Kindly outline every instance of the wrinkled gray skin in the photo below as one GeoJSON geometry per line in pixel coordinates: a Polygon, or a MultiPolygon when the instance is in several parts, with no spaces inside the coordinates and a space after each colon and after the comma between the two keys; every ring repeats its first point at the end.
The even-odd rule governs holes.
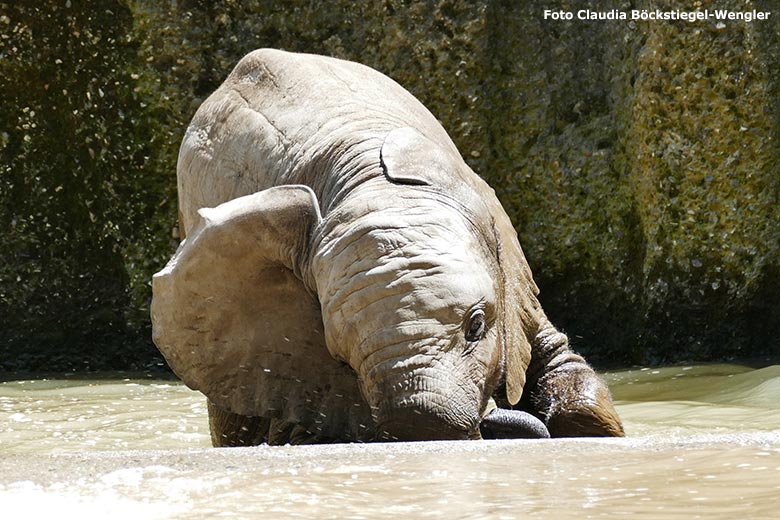
{"type": "Polygon", "coordinates": [[[212,439],[217,446],[268,443],[481,438],[480,430],[501,437],[623,435],[606,386],[546,318],[536,298],[538,292],[512,226],[491,188],[468,168],[442,126],[413,96],[387,77],[362,65],[324,57],[261,49],[244,57],[219,89],[199,108],[183,140],[178,165],[180,216],[186,239],[168,265],[154,277],[152,312],[155,342],[182,381],[208,396],[212,439]]]}

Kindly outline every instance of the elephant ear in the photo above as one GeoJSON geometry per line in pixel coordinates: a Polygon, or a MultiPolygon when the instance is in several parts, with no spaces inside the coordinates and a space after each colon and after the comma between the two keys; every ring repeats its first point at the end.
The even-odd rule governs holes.
{"type": "Polygon", "coordinates": [[[349,368],[330,357],[326,348],[319,302],[301,281],[301,268],[307,253],[311,233],[321,219],[315,194],[305,186],[280,186],[229,201],[214,208],[199,210],[199,220],[166,267],[153,277],[153,299],[151,309],[154,341],[174,371],[190,388],[201,391],[217,406],[236,414],[280,419],[299,424],[322,436],[347,440],[359,440],[362,431],[371,424],[369,409],[360,395],[356,378],[349,368]]]}
{"type": "Polygon", "coordinates": [[[388,180],[395,183],[425,186],[434,185],[441,186],[451,180],[448,174],[452,171],[452,164],[453,158],[440,146],[435,144],[416,130],[408,127],[402,127],[390,131],[385,137],[380,153],[381,165],[388,180]]]}
{"type": "Polygon", "coordinates": [[[511,405],[516,405],[522,395],[526,380],[526,372],[530,363],[532,344],[543,318],[543,312],[537,298],[538,290],[518,239],[515,229],[494,193],[491,193],[486,202],[493,216],[494,231],[496,236],[498,261],[501,279],[502,308],[504,313],[502,337],[504,346],[506,397],[511,405]]]}

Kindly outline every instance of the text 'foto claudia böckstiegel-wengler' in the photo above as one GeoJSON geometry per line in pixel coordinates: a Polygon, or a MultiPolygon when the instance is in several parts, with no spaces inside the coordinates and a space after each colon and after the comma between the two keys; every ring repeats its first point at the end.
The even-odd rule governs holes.
{"type": "Polygon", "coordinates": [[[636,20],[645,21],[649,20],[670,21],[680,20],[692,22],[697,21],[715,20],[720,21],[739,20],[747,22],[770,19],[771,11],[748,10],[742,11],[720,9],[686,10],[632,10],[624,11],[615,9],[606,11],[597,11],[586,9],[574,11],[544,9],[542,17],[546,20],[636,20]]]}

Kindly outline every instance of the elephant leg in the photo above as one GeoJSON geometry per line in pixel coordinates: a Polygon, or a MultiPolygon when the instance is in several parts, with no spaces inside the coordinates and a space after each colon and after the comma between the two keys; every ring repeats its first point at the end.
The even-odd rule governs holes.
{"type": "Polygon", "coordinates": [[[546,322],[537,335],[532,346],[531,360],[527,373],[526,389],[521,402],[521,407],[540,417],[545,423],[552,437],[624,436],[623,427],[614,407],[608,387],[583,358],[569,349],[568,338],[546,322]]]}
{"type": "Polygon", "coordinates": [[[252,446],[262,444],[267,441],[271,420],[261,417],[244,416],[230,412],[218,407],[209,400],[207,404],[212,445],[216,447],[229,447],[252,446]]]}
{"type": "Polygon", "coordinates": [[[283,445],[287,444],[298,445],[332,443],[337,441],[310,432],[301,425],[279,419],[271,419],[260,417],[244,416],[227,411],[217,406],[209,400],[207,404],[212,445],[216,447],[231,447],[254,446],[266,443],[270,445],[283,445]]]}

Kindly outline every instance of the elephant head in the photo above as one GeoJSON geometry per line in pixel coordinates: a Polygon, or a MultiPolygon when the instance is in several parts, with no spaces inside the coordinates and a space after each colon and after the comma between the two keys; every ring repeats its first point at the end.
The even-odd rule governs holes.
{"type": "Polygon", "coordinates": [[[347,363],[356,372],[379,434],[391,438],[414,439],[479,437],[479,423],[496,388],[504,382],[514,402],[519,398],[530,357],[530,344],[537,310],[533,283],[514,234],[491,190],[467,169],[460,157],[408,127],[388,132],[380,149],[380,164],[384,175],[375,186],[365,187],[357,205],[348,201],[342,206],[347,218],[334,217],[315,240],[311,265],[324,317],[326,343],[332,356],[347,363]]]}

